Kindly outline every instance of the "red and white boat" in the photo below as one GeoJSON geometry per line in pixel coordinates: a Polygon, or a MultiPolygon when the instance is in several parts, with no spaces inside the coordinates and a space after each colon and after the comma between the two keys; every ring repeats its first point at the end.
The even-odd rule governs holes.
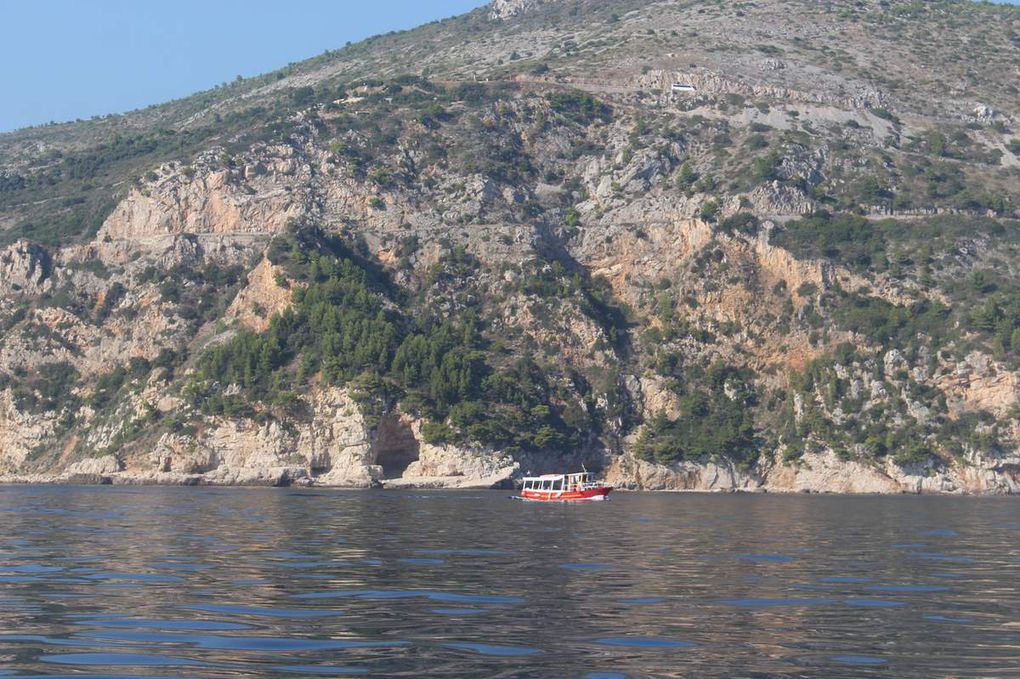
{"type": "Polygon", "coordinates": [[[583,472],[571,474],[551,474],[535,477],[524,477],[520,499],[524,500],[545,501],[598,501],[605,500],[613,488],[612,486],[595,480],[594,474],[590,472],[583,472]]]}

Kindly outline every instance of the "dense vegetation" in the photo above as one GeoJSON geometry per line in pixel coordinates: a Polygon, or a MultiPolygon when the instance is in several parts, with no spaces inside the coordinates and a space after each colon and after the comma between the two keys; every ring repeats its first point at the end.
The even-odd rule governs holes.
{"type": "Polygon", "coordinates": [[[72,390],[77,385],[80,376],[77,370],[67,362],[54,362],[40,365],[30,372],[24,369],[14,371],[13,376],[0,372],[0,389],[11,388],[16,406],[21,410],[38,414],[54,412],[60,415],[70,415],[79,402],[72,390]]]}
{"type": "MultiPolygon", "coordinates": [[[[580,421],[573,428],[564,422],[560,408],[552,404],[553,388],[540,366],[525,358],[499,364],[480,333],[479,320],[468,314],[456,319],[434,315],[413,317],[401,311],[399,295],[394,295],[386,279],[359,263],[358,257],[338,240],[307,228],[275,242],[270,255],[296,279],[292,308],[274,316],[265,334],[242,331],[225,343],[210,348],[201,359],[199,375],[189,388],[190,395],[205,413],[233,416],[252,415],[268,407],[299,416],[297,389],[311,381],[355,387],[357,397],[368,411],[378,414],[401,403],[419,411],[431,421],[424,434],[433,442],[472,442],[514,450],[558,449],[578,444],[580,421]]],[[[464,253],[447,259],[451,264],[464,259],[464,253]]]]}
{"type": "Polygon", "coordinates": [[[732,368],[716,361],[703,375],[696,369],[689,369],[686,375],[675,382],[679,397],[679,415],[672,419],[663,411],[656,413],[641,434],[635,451],[642,458],[665,463],[677,461],[732,460],[744,465],[750,464],[758,455],[760,444],[755,435],[753,408],[757,398],[750,382],[752,375],[749,371],[732,368]]]}
{"type": "Polygon", "coordinates": [[[789,222],[773,236],[773,242],[803,259],[826,258],[860,272],[889,272],[899,276],[908,273],[905,267],[918,267],[918,273],[931,273],[931,267],[935,262],[952,254],[961,244],[993,240],[1009,246],[1020,242],[1020,222],[972,215],[944,215],[910,219],[869,219],[858,215],[822,212],[789,222]]]}

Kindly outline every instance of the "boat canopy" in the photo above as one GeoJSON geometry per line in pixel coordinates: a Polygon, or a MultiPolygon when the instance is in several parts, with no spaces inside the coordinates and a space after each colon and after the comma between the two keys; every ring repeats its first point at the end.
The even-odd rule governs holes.
{"type": "Polygon", "coordinates": [[[528,490],[562,491],[570,489],[578,489],[583,488],[594,481],[594,474],[590,471],[570,474],[548,474],[535,477],[524,477],[523,482],[523,489],[528,490]]]}

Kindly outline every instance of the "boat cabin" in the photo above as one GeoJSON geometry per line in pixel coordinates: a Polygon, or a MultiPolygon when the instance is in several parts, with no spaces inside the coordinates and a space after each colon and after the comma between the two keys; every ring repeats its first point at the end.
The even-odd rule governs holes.
{"type": "Polygon", "coordinates": [[[593,473],[588,472],[569,474],[549,474],[537,477],[524,477],[522,490],[529,491],[561,492],[578,491],[598,485],[595,481],[593,473]]]}

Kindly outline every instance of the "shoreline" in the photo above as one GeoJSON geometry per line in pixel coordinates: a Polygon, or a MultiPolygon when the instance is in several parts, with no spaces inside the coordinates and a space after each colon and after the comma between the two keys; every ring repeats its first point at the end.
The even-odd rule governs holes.
{"type": "MultiPolygon", "coordinates": [[[[588,468],[617,491],[650,492],[859,495],[1020,495],[1020,457],[975,458],[939,468],[929,466],[899,467],[888,461],[882,466],[841,459],[831,452],[806,455],[795,465],[777,458],[764,459],[751,468],[722,460],[660,464],[625,454],[588,462],[588,468]]],[[[505,456],[488,456],[441,449],[403,469],[386,470],[369,459],[355,460],[356,464],[319,469],[293,464],[234,465],[222,464],[203,469],[157,470],[128,464],[113,455],[82,460],[59,470],[0,474],[0,485],[97,485],[267,487],[414,490],[458,489],[511,491],[518,488],[523,476],[583,466],[583,461],[562,459],[515,459],[505,456]]]]}
{"type": "MultiPolygon", "coordinates": [[[[85,479],[69,477],[56,477],[43,479],[27,477],[0,477],[0,488],[9,487],[138,487],[256,489],[295,489],[374,492],[419,491],[425,490],[450,492],[465,491],[507,492],[515,494],[520,488],[476,485],[411,484],[404,482],[389,486],[384,482],[372,486],[356,485],[259,481],[237,482],[220,482],[199,478],[190,478],[178,480],[163,480],[132,476],[104,476],[93,479],[85,479]]],[[[993,490],[978,492],[963,490],[950,491],[922,490],[915,491],[903,490],[889,492],[767,488],[632,488],[614,488],[613,494],[755,495],[851,497],[1019,497],[1020,493],[993,490]]]]}

